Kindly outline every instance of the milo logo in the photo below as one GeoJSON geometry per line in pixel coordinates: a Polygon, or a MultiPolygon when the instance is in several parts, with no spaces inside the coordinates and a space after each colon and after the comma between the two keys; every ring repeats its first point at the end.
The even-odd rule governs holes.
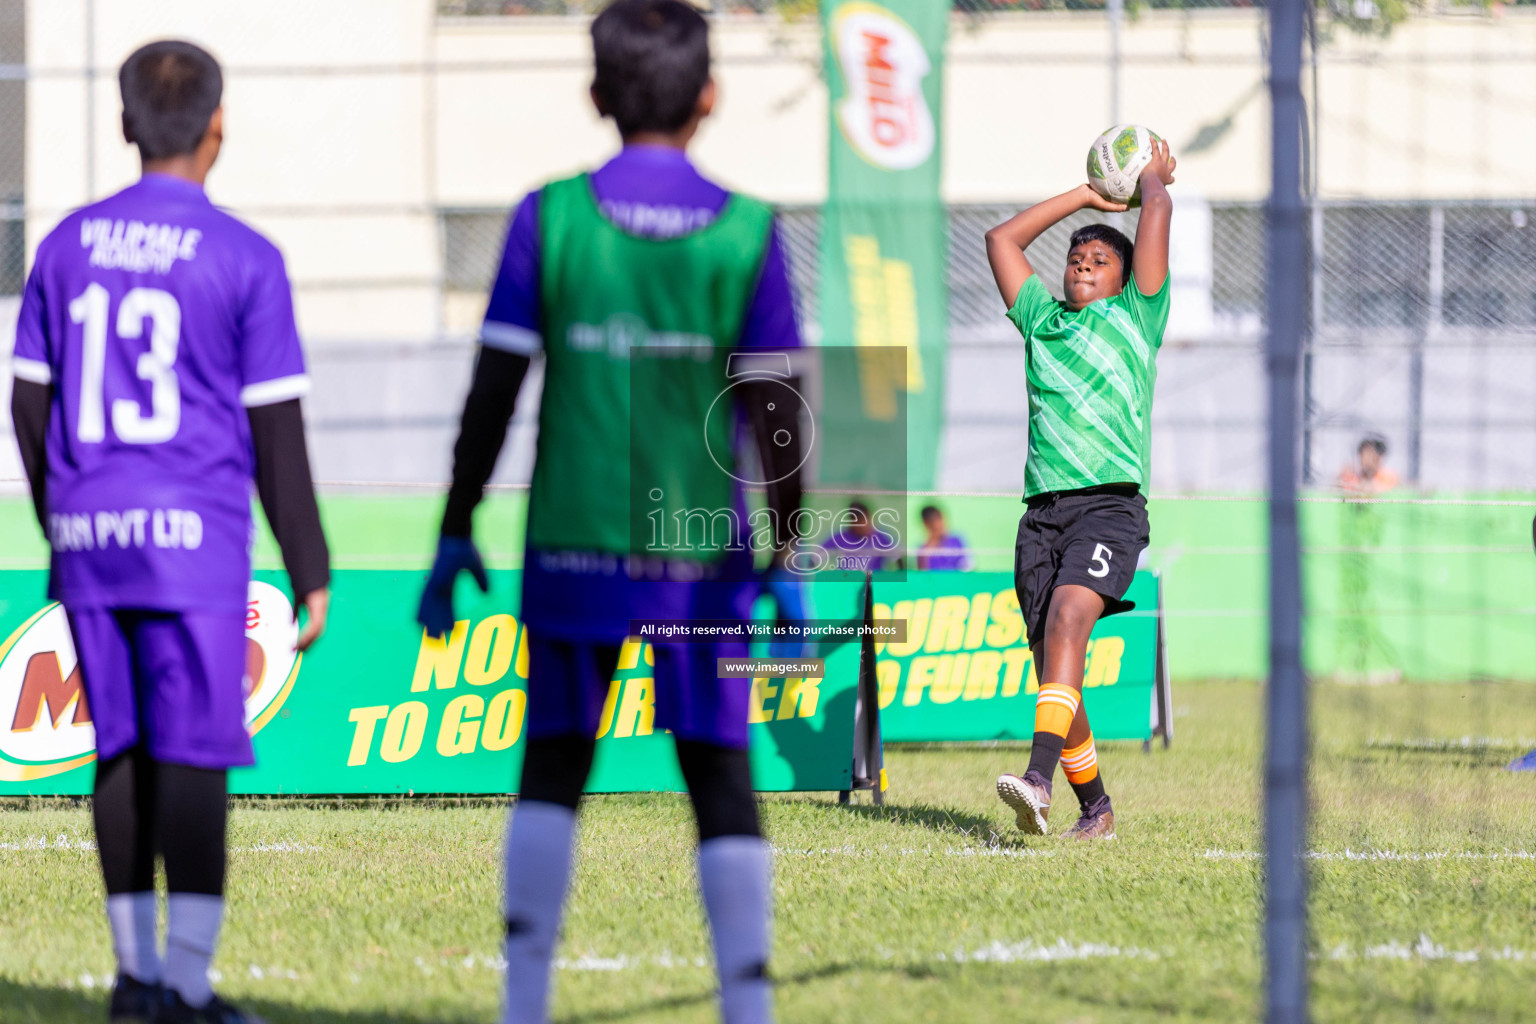
{"type": "Polygon", "coordinates": [[[846,94],[835,110],[839,126],[852,147],[866,160],[887,170],[906,170],[923,164],[933,152],[936,136],[934,120],[923,92],[923,81],[932,69],[925,47],[911,27],[894,13],[875,3],[855,2],[842,5],[831,19],[832,44],[846,87],[846,94]]]}
{"type": "Polygon", "coordinates": [[[56,774],[83,765],[94,758],[95,734],[71,634],[63,608],[55,603],[29,617],[0,647],[0,777],[14,782],[56,774]]]}
{"type": "Polygon", "coordinates": [[[244,704],[247,730],[253,736],[279,712],[297,678],[301,657],[295,648],[298,637],[298,626],[291,601],[279,588],[264,582],[252,581],[249,587],[246,620],[246,662],[244,680],[245,699],[244,704]]]}
{"type": "MultiPolygon", "coordinates": [[[[0,646],[0,781],[24,781],[58,774],[91,762],[95,756],[95,732],[76,650],[63,607],[52,603],[28,618],[0,646]]],[[[264,582],[252,582],[248,591],[244,685],[246,726],[253,735],[277,714],[296,680],[300,659],[293,647],[298,634],[290,602],[278,588],[264,582]]]]}

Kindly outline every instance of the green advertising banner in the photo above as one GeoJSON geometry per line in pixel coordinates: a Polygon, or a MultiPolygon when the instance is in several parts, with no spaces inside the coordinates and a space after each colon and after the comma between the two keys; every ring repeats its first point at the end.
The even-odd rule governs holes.
{"type": "MultiPolygon", "coordinates": [[[[821,344],[871,350],[858,362],[858,386],[840,393],[860,395],[863,407],[852,421],[906,421],[908,488],[933,489],[943,421],[943,380],[947,330],[946,287],[947,220],[940,194],[940,130],[942,59],[951,5],[930,0],[836,0],[822,4],[826,74],[830,95],[829,189],[821,235],[821,344]],[[905,351],[905,366],[885,356],[892,349],[905,351]]],[[[893,473],[857,442],[858,430],[842,431],[832,422],[821,472],[824,480],[842,485],[888,487],[893,473]]]]}
{"type": "MultiPolygon", "coordinates": [[[[283,573],[257,572],[247,611],[246,723],[253,736],[257,766],[230,772],[232,792],[268,794],[508,793],[519,773],[526,706],[527,634],[519,619],[520,571],[493,572],[489,595],[465,585],[458,591],[461,620],[443,640],[427,640],[413,621],[424,574],[406,571],[341,570],[334,573],[329,629],[319,644],[301,657],[292,650],[296,634],[283,573]]],[[[95,757],[94,731],[63,609],[45,601],[46,571],[5,571],[0,580],[0,795],[77,795],[91,792],[95,757]]],[[[759,790],[847,790],[851,783],[860,646],[857,640],[832,647],[822,644],[825,678],[761,678],[753,681],[750,708],[754,781],[759,790]]],[[[603,710],[589,792],[674,791],[683,789],[670,737],[656,727],[649,645],[627,643],[603,710]]],[[[820,618],[863,620],[861,583],[816,583],[814,597],[820,618]]]]}
{"type": "MultiPolygon", "coordinates": [[[[1031,740],[1033,734],[1035,698],[1039,685],[1010,573],[929,572],[908,574],[904,581],[874,580],[874,619],[906,619],[908,626],[905,643],[876,644],[881,736],[886,742],[929,741],[1031,740]]],[[[1093,631],[1085,672],[1083,698],[1096,739],[1149,739],[1156,733],[1169,737],[1169,695],[1163,658],[1159,581],[1154,572],[1140,571],[1127,594],[1137,610],[1101,620],[1093,631]]]]}

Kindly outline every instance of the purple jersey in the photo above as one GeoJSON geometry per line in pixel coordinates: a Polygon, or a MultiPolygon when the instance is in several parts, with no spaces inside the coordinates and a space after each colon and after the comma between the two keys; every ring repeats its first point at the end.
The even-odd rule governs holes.
{"type": "Polygon", "coordinates": [[[862,535],[848,528],[829,537],[822,545],[830,557],[829,568],[845,571],[863,572],[868,571],[885,571],[894,569],[901,554],[899,540],[893,535],[876,529],[867,535],[862,535]]]}
{"type": "Polygon", "coordinates": [[[211,203],[199,185],[152,173],[122,192],[72,213],[41,242],[28,280],[17,327],[14,368],[17,378],[53,385],[54,399],[47,437],[48,532],[53,551],[50,595],[73,607],[124,607],[165,610],[244,608],[250,572],[251,495],[254,460],[246,408],[296,398],[308,387],[283,258],[270,241],[211,203]]]}
{"type": "MultiPolygon", "coordinates": [[[[745,588],[724,584],[659,583],[631,579],[621,559],[529,550],[525,559],[524,608],[534,614],[548,637],[610,644],[624,639],[631,618],[747,618],[752,596],[745,588]]],[[[590,177],[603,214],[628,232],[647,237],[676,237],[706,227],[724,207],[730,193],[702,176],[681,151],[657,146],[628,146],[590,177]]],[[[539,192],[528,194],[513,215],[481,333],[482,345],[531,356],[542,347],[539,210],[539,192]]],[[[769,241],[763,267],[738,343],[740,349],[781,350],[801,347],[783,250],[775,231],[769,241]]]]}
{"type": "MultiPolygon", "coordinates": [[[[647,237],[674,237],[695,231],[709,224],[724,206],[730,193],[702,176],[681,151],[661,146],[628,146],[590,177],[603,214],[627,231],[647,237]]],[[[538,213],[539,191],[528,194],[513,214],[500,267],[491,292],[480,341],[490,347],[531,355],[541,347],[540,268],[538,213]]],[[[748,310],[739,345],[743,349],[785,349],[801,347],[782,244],[776,229],[771,237],[756,292],[748,310]]]]}
{"type": "Polygon", "coordinates": [[[943,570],[964,571],[972,568],[966,543],[959,535],[950,533],[943,536],[936,544],[929,542],[924,544],[917,554],[917,568],[927,570],[943,570]]]}

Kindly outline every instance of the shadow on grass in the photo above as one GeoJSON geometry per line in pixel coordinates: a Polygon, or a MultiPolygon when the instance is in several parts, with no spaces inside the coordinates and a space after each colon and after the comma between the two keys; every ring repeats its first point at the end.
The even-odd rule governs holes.
{"type": "MultiPolygon", "coordinates": [[[[31,986],[0,978],[0,1021],[8,1024],[97,1024],[105,1018],[109,994],[106,990],[85,991],[47,986],[31,986]]],[[[345,1011],[304,1008],[262,999],[239,999],[237,1005],[260,1016],[270,1024],[471,1024],[484,1024],[480,1016],[421,1016],[363,1010],[345,1011]]]]}
{"type": "MultiPolygon", "coordinates": [[[[597,1022],[616,1021],[649,1014],[681,1010],[689,1007],[713,1003],[716,997],[714,989],[683,996],[676,996],[639,1003],[632,1006],[581,1014],[567,1019],[574,1024],[597,1024],[597,1022]]],[[[774,988],[780,991],[790,987],[830,979],[855,971],[871,970],[869,966],[844,963],[827,965],[789,975],[775,975],[773,980],[774,988]]],[[[893,967],[872,969],[900,970],[893,967]]]]}
{"type": "Polygon", "coordinates": [[[888,804],[877,806],[866,804],[830,805],[826,806],[829,813],[851,814],[877,821],[898,825],[914,826],[960,838],[994,844],[1002,840],[1013,838],[1013,829],[1001,829],[998,819],[970,812],[926,805],[907,806],[888,804]]]}
{"type": "MultiPolygon", "coordinates": [[[[1247,992],[1238,993],[1237,1002],[1217,996],[1208,998],[1196,1005],[1173,994],[1151,994],[1139,989],[1133,993],[1097,990],[1094,986],[1083,986],[1077,976],[1064,974],[1061,964],[1048,962],[946,963],[859,962],[834,963],[789,975],[775,976],[774,988],[781,995],[789,988],[860,974],[947,985],[955,984],[961,975],[983,972],[1011,989],[1033,984],[1065,1000],[1076,1000],[1085,1010],[1154,1012],[1163,1015],[1224,1022],[1249,1018],[1248,1005],[1251,997],[1247,992]]],[[[688,995],[642,1001],[626,1007],[590,1012],[563,1019],[572,1024],[600,1024],[674,1012],[713,1003],[715,996],[713,989],[688,995]]]]}

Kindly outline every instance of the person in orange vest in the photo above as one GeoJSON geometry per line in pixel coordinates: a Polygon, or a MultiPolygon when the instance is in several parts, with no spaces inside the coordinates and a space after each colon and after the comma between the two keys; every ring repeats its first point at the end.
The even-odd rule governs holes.
{"type": "Polygon", "coordinates": [[[1339,474],[1338,483],[1343,490],[1355,493],[1375,494],[1389,491],[1397,487],[1399,480],[1397,473],[1383,464],[1388,449],[1385,439],[1378,434],[1368,434],[1359,442],[1356,462],[1344,467],[1339,474]]]}

